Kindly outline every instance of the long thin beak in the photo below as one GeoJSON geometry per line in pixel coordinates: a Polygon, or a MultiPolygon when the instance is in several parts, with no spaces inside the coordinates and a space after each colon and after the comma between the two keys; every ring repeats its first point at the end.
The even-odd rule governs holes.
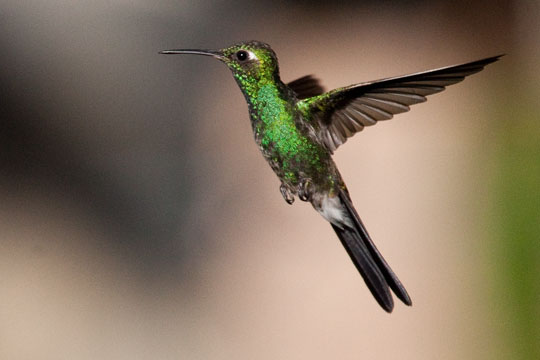
{"type": "Polygon", "coordinates": [[[159,54],[191,54],[209,56],[222,60],[223,56],[221,52],[216,50],[209,50],[189,49],[175,49],[171,50],[168,50],[160,51],[159,54]]]}

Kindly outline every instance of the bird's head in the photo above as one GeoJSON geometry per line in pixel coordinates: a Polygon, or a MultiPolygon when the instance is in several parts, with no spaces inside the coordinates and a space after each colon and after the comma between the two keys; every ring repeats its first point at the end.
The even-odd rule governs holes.
{"type": "Polygon", "coordinates": [[[277,58],[275,53],[268,44],[257,41],[251,41],[247,42],[242,42],[223,49],[216,50],[182,49],[161,51],[160,54],[191,54],[211,56],[223,62],[230,68],[241,87],[247,86],[251,83],[258,82],[274,81],[279,78],[279,71],[277,58]]]}

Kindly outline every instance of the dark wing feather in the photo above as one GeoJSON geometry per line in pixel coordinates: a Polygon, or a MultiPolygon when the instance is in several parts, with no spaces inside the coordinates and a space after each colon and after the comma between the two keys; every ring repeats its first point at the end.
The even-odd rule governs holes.
{"type": "Polygon", "coordinates": [[[299,100],[323,94],[325,89],[320,85],[320,81],[312,75],[306,75],[291,82],[286,85],[293,90],[299,100]]]}
{"type": "Polygon", "coordinates": [[[336,89],[298,102],[298,107],[303,113],[305,118],[314,120],[318,123],[319,135],[327,149],[332,152],[342,144],[346,142],[347,138],[362,130],[366,126],[371,126],[382,120],[392,119],[393,115],[408,111],[409,106],[426,101],[426,96],[443,91],[445,87],[462,81],[465,77],[480,71],[487,65],[498,60],[502,55],[492,57],[468,63],[418,73],[405,76],[396,77],[358,84],[336,89]]]}

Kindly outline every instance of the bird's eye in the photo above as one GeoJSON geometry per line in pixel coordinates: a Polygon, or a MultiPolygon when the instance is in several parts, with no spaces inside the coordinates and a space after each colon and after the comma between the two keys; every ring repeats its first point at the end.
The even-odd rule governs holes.
{"type": "Polygon", "coordinates": [[[249,57],[249,56],[248,52],[244,50],[241,50],[236,53],[237,60],[238,59],[240,61],[244,61],[248,59],[249,57]]]}

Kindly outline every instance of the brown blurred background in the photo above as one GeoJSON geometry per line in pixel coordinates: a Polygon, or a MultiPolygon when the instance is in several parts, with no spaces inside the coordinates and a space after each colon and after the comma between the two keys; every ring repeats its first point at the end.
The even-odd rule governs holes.
{"type": "Polygon", "coordinates": [[[370,2],[280,1],[192,2],[5,0],[0,7],[0,359],[402,359],[540,359],[540,7],[539,1],[390,1],[370,2]],[[158,50],[182,47],[216,48],[252,38],[271,43],[279,56],[284,82],[312,72],[329,88],[465,62],[502,53],[509,54],[485,70],[391,120],[357,134],[335,156],[360,213],[383,254],[401,278],[414,300],[412,309],[398,304],[391,316],[379,309],[330,227],[310,206],[298,201],[290,208],[278,192],[279,183],[253,143],[245,101],[226,67],[208,58],[159,56],[158,50]]]}

